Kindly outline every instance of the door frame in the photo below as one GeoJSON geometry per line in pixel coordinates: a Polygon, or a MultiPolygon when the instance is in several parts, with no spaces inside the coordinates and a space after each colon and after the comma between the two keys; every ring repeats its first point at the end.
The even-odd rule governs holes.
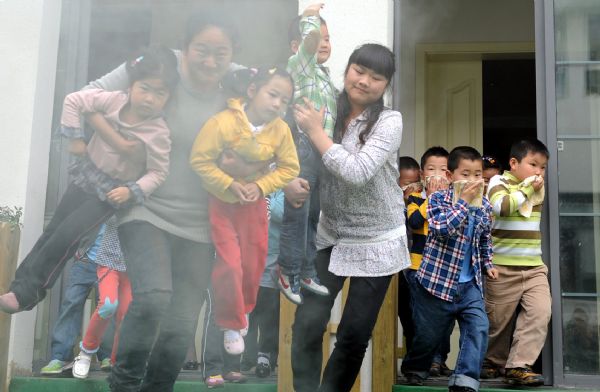
{"type": "Polygon", "coordinates": [[[526,57],[533,58],[535,51],[535,42],[491,42],[469,43],[437,43],[433,44],[425,43],[416,45],[416,61],[415,112],[414,155],[419,156],[427,149],[425,133],[426,128],[426,101],[427,65],[434,57],[445,57],[459,60],[464,59],[472,60],[495,59],[514,59],[526,57]]]}

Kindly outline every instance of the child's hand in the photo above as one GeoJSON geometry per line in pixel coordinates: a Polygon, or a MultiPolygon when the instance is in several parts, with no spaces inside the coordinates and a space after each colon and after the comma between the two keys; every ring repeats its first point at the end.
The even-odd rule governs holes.
{"type": "Polygon", "coordinates": [[[428,183],[427,182],[426,195],[428,196],[435,192],[442,190],[448,189],[449,184],[448,183],[446,179],[436,177],[432,177],[428,183]]]}
{"type": "Polygon", "coordinates": [[[245,186],[240,183],[234,180],[228,188],[240,202],[242,204],[250,203],[251,201],[247,193],[245,186]]]}
{"type": "Polygon", "coordinates": [[[499,271],[495,268],[492,268],[488,270],[487,273],[486,273],[489,278],[495,280],[497,279],[499,275],[499,271]]]}
{"type": "Polygon", "coordinates": [[[258,200],[263,197],[262,191],[256,183],[249,183],[244,186],[246,191],[246,195],[250,202],[254,202],[258,200]]]}
{"type": "Polygon", "coordinates": [[[131,197],[131,192],[129,188],[127,187],[117,187],[106,194],[106,195],[108,199],[109,200],[114,203],[121,204],[127,202],[131,197]]]}
{"type": "Polygon", "coordinates": [[[325,110],[325,106],[321,107],[321,111],[317,111],[314,107],[313,103],[309,101],[305,96],[304,99],[304,106],[296,104],[294,108],[294,116],[297,124],[300,129],[311,137],[320,131],[320,132],[324,132],[322,126],[325,110]]]}
{"type": "Polygon", "coordinates": [[[544,177],[539,175],[537,175],[535,180],[531,183],[532,186],[536,192],[540,190],[544,184],[544,177]]]}
{"type": "Polygon", "coordinates": [[[460,199],[463,199],[467,204],[471,204],[472,201],[480,194],[483,184],[483,180],[476,181],[469,181],[464,187],[460,195],[460,199]]]}
{"type": "Polygon", "coordinates": [[[319,15],[320,10],[324,7],[324,3],[316,3],[308,6],[303,12],[303,16],[314,16],[319,15]]]}
{"type": "Polygon", "coordinates": [[[309,182],[305,179],[299,177],[294,179],[283,189],[286,200],[295,208],[300,208],[304,203],[310,194],[310,187],[309,182]]]}

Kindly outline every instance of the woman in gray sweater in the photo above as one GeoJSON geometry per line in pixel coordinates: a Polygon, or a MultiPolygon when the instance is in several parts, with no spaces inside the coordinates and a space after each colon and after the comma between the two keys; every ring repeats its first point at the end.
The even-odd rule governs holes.
{"type": "Polygon", "coordinates": [[[333,141],[327,137],[321,125],[323,111],[317,112],[307,100],[305,106],[295,106],[297,125],[307,133],[316,149],[321,154],[326,171],[321,189],[321,215],[316,239],[318,252],[316,263],[319,278],[332,294],[325,297],[307,293],[303,304],[298,307],[293,328],[292,357],[295,391],[300,392],[306,391],[337,392],[350,391],[358,374],[380,308],[393,275],[410,265],[404,221],[404,205],[402,192],[396,182],[398,175],[397,160],[402,134],[402,122],[401,113],[383,107],[383,96],[392,79],[395,67],[393,53],[385,47],[377,44],[367,44],[356,49],[350,57],[345,73],[344,88],[338,99],[338,110],[333,141]],[[313,358],[321,358],[322,338],[336,297],[347,278],[350,278],[350,288],[338,330],[336,344],[324,371],[319,389],[320,361],[313,358]]]}

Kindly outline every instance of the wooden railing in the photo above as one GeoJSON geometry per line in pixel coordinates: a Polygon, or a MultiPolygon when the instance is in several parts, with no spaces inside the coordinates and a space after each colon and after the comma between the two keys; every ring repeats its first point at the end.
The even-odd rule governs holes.
{"type": "MultiPolygon", "coordinates": [[[[391,283],[380,311],[373,333],[371,344],[371,378],[370,383],[372,392],[390,391],[395,383],[397,374],[396,357],[398,319],[397,318],[397,299],[398,281],[396,275],[391,283]]],[[[280,303],[280,330],[278,370],[278,392],[293,392],[291,362],[291,355],[292,325],[294,320],[295,306],[282,295],[280,303]]],[[[337,323],[329,322],[323,340],[323,366],[325,365],[330,354],[330,342],[337,332],[337,323]]],[[[361,392],[361,379],[359,375],[351,392],[361,392]]],[[[345,302],[348,286],[347,281],[342,292],[342,307],[345,302]]]]}
{"type": "MultiPolygon", "coordinates": [[[[16,268],[20,235],[20,229],[5,222],[0,222],[0,294],[6,293],[13,278],[16,268]]],[[[8,391],[7,380],[8,357],[11,321],[11,316],[0,311],[0,391],[8,391]]]]}

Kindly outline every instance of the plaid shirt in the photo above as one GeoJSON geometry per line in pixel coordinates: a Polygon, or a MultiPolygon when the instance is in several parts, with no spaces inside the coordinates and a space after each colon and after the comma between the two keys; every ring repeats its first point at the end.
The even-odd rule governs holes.
{"type": "Polygon", "coordinates": [[[295,84],[294,103],[298,103],[303,104],[303,98],[306,97],[315,107],[318,111],[325,105],[325,111],[323,123],[323,127],[328,136],[332,138],[337,113],[336,104],[337,92],[330,78],[328,69],[317,63],[317,53],[311,55],[306,52],[304,45],[304,40],[309,33],[313,30],[320,30],[320,16],[303,17],[300,21],[300,27],[302,38],[302,42],[299,46],[297,53],[291,56],[288,61],[287,70],[293,77],[295,84]]]}
{"type": "Polygon", "coordinates": [[[433,295],[443,300],[452,302],[457,288],[462,262],[464,258],[466,247],[470,243],[473,249],[471,262],[474,270],[476,281],[483,295],[482,278],[481,269],[488,270],[493,268],[492,260],[491,221],[492,208],[487,198],[483,197],[483,207],[476,210],[475,217],[475,225],[473,238],[467,238],[469,206],[462,199],[452,206],[453,188],[447,190],[436,192],[429,196],[427,212],[429,230],[421,264],[417,274],[417,279],[424,288],[433,295]]]}

